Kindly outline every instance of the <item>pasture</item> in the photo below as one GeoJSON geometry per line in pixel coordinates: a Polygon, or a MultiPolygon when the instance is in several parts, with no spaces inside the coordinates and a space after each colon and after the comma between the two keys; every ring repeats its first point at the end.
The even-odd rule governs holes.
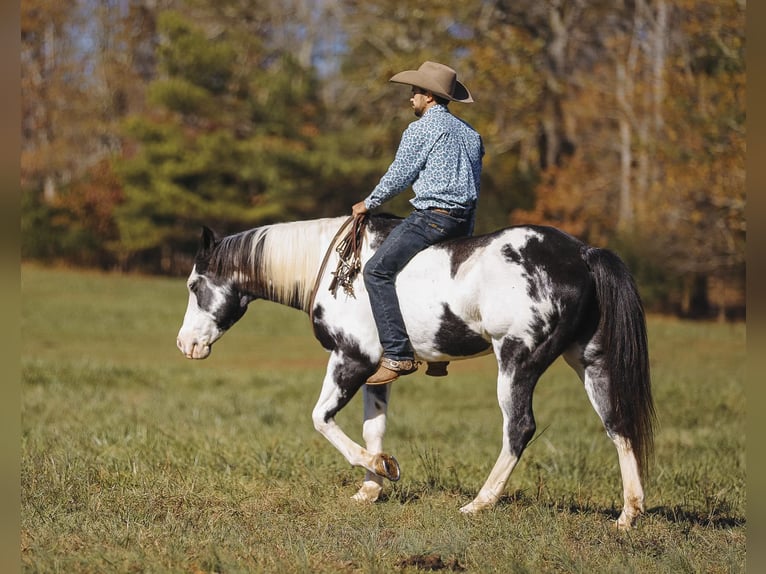
{"type": "MultiPolygon", "coordinates": [[[[307,315],[272,303],[256,302],[202,363],[184,359],[174,345],[186,304],[185,281],[22,267],[22,409],[21,560],[27,572],[416,572],[429,569],[472,572],[744,572],[746,536],[745,447],[745,325],[692,324],[651,316],[648,327],[654,391],[659,422],[654,468],[645,486],[647,511],[632,532],[618,532],[612,525],[623,503],[616,454],[574,373],[560,359],[540,380],[534,398],[537,431],[497,507],[477,516],[462,516],[457,510],[475,496],[499,452],[501,419],[495,396],[494,357],[452,364],[448,378],[436,379],[417,373],[394,383],[385,446],[401,463],[402,480],[386,484],[382,502],[363,506],[352,501],[364,471],[349,467],[338,452],[313,429],[310,415],[320,388],[327,355],[313,338],[307,315]]],[[[357,396],[337,419],[350,436],[361,441],[361,402],[357,396]]]]}

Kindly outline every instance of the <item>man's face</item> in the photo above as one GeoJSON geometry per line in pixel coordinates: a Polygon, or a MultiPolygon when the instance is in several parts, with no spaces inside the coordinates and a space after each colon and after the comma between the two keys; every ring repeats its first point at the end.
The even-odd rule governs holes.
{"type": "Polygon", "coordinates": [[[429,93],[422,89],[414,86],[413,85],[410,100],[414,113],[417,117],[421,117],[426,111],[429,100],[429,93]]]}

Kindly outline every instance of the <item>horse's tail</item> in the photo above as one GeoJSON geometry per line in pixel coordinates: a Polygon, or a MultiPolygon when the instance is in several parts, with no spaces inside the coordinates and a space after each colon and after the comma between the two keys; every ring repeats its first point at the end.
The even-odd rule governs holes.
{"type": "Polygon", "coordinates": [[[581,254],[594,279],[600,314],[598,330],[603,362],[609,382],[609,394],[612,413],[613,430],[629,440],[642,475],[647,473],[653,449],[654,426],[656,419],[651,390],[651,386],[646,325],[643,307],[636,285],[625,263],[614,253],[608,250],[589,247],[583,247],[581,254]]]}

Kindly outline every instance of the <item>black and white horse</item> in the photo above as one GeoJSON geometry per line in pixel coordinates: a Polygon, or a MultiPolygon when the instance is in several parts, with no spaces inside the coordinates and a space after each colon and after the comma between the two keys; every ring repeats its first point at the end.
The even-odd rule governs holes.
{"type": "MultiPolygon", "coordinates": [[[[452,240],[431,247],[417,255],[398,277],[396,290],[417,360],[431,362],[454,361],[494,353],[498,363],[497,394],[503,418],[502,445],[498,459],[475,499],[460,510],[470,514],[495,505],[535,429],[531,395],[540,376],[561,354],[582,380],[587,394],[617,450],[623,486],[624,506],[616,526],[628,529],[644,508],[643,480],[653,445],[654,408],[651,394],[645,320],[642,305],[633,280],[624,263],[611,251],[591,247],[553,227],[517,226],[481,236],[452,240]]],[[[382,353],[361,274],[355,281],[353,295],[328,290],[338,255],[333,251],[327,270],[318,276],[324,257],[345,218],[331,218],[264,226],[220,239],[206,228],[188,282],[189,302],[176,344],[187,358],[205,359],[214,344],[246,311],[251,300],[265,299],[310,312],[317,339],[330,355],[320,395],[312,414],[315,428],[331,442],[351,464],[368,471],[354,499],[374,502],[381,493],[384,478],[399,479],[397,460],[382,451],[390,387],[407,383],[406,377],[390,385],[370,386],[364,382],[373,372],[382,353]],[[335,421],[335,415],[363,388],[363,447],[349,438],[335,421]]],[[[365,262],[397,221],[391,217],[372,216],[367,224],[360,257],[365,262]]]]}

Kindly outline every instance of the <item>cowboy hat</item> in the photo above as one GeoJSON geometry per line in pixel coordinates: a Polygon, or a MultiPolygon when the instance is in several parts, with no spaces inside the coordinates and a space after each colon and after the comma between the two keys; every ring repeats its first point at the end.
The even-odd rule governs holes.
{"type": "Polygon", "coordinates": [[[461,82],[457,81],[455,70],[445,65],[436,62],[426,61],[416,70],[408,70],[398,73],[391,77],[389,81],[413,86],[427,90],[438,96],[454,101],[465,103],[470,103],[474,101],[469,91],[461,82]]]}

